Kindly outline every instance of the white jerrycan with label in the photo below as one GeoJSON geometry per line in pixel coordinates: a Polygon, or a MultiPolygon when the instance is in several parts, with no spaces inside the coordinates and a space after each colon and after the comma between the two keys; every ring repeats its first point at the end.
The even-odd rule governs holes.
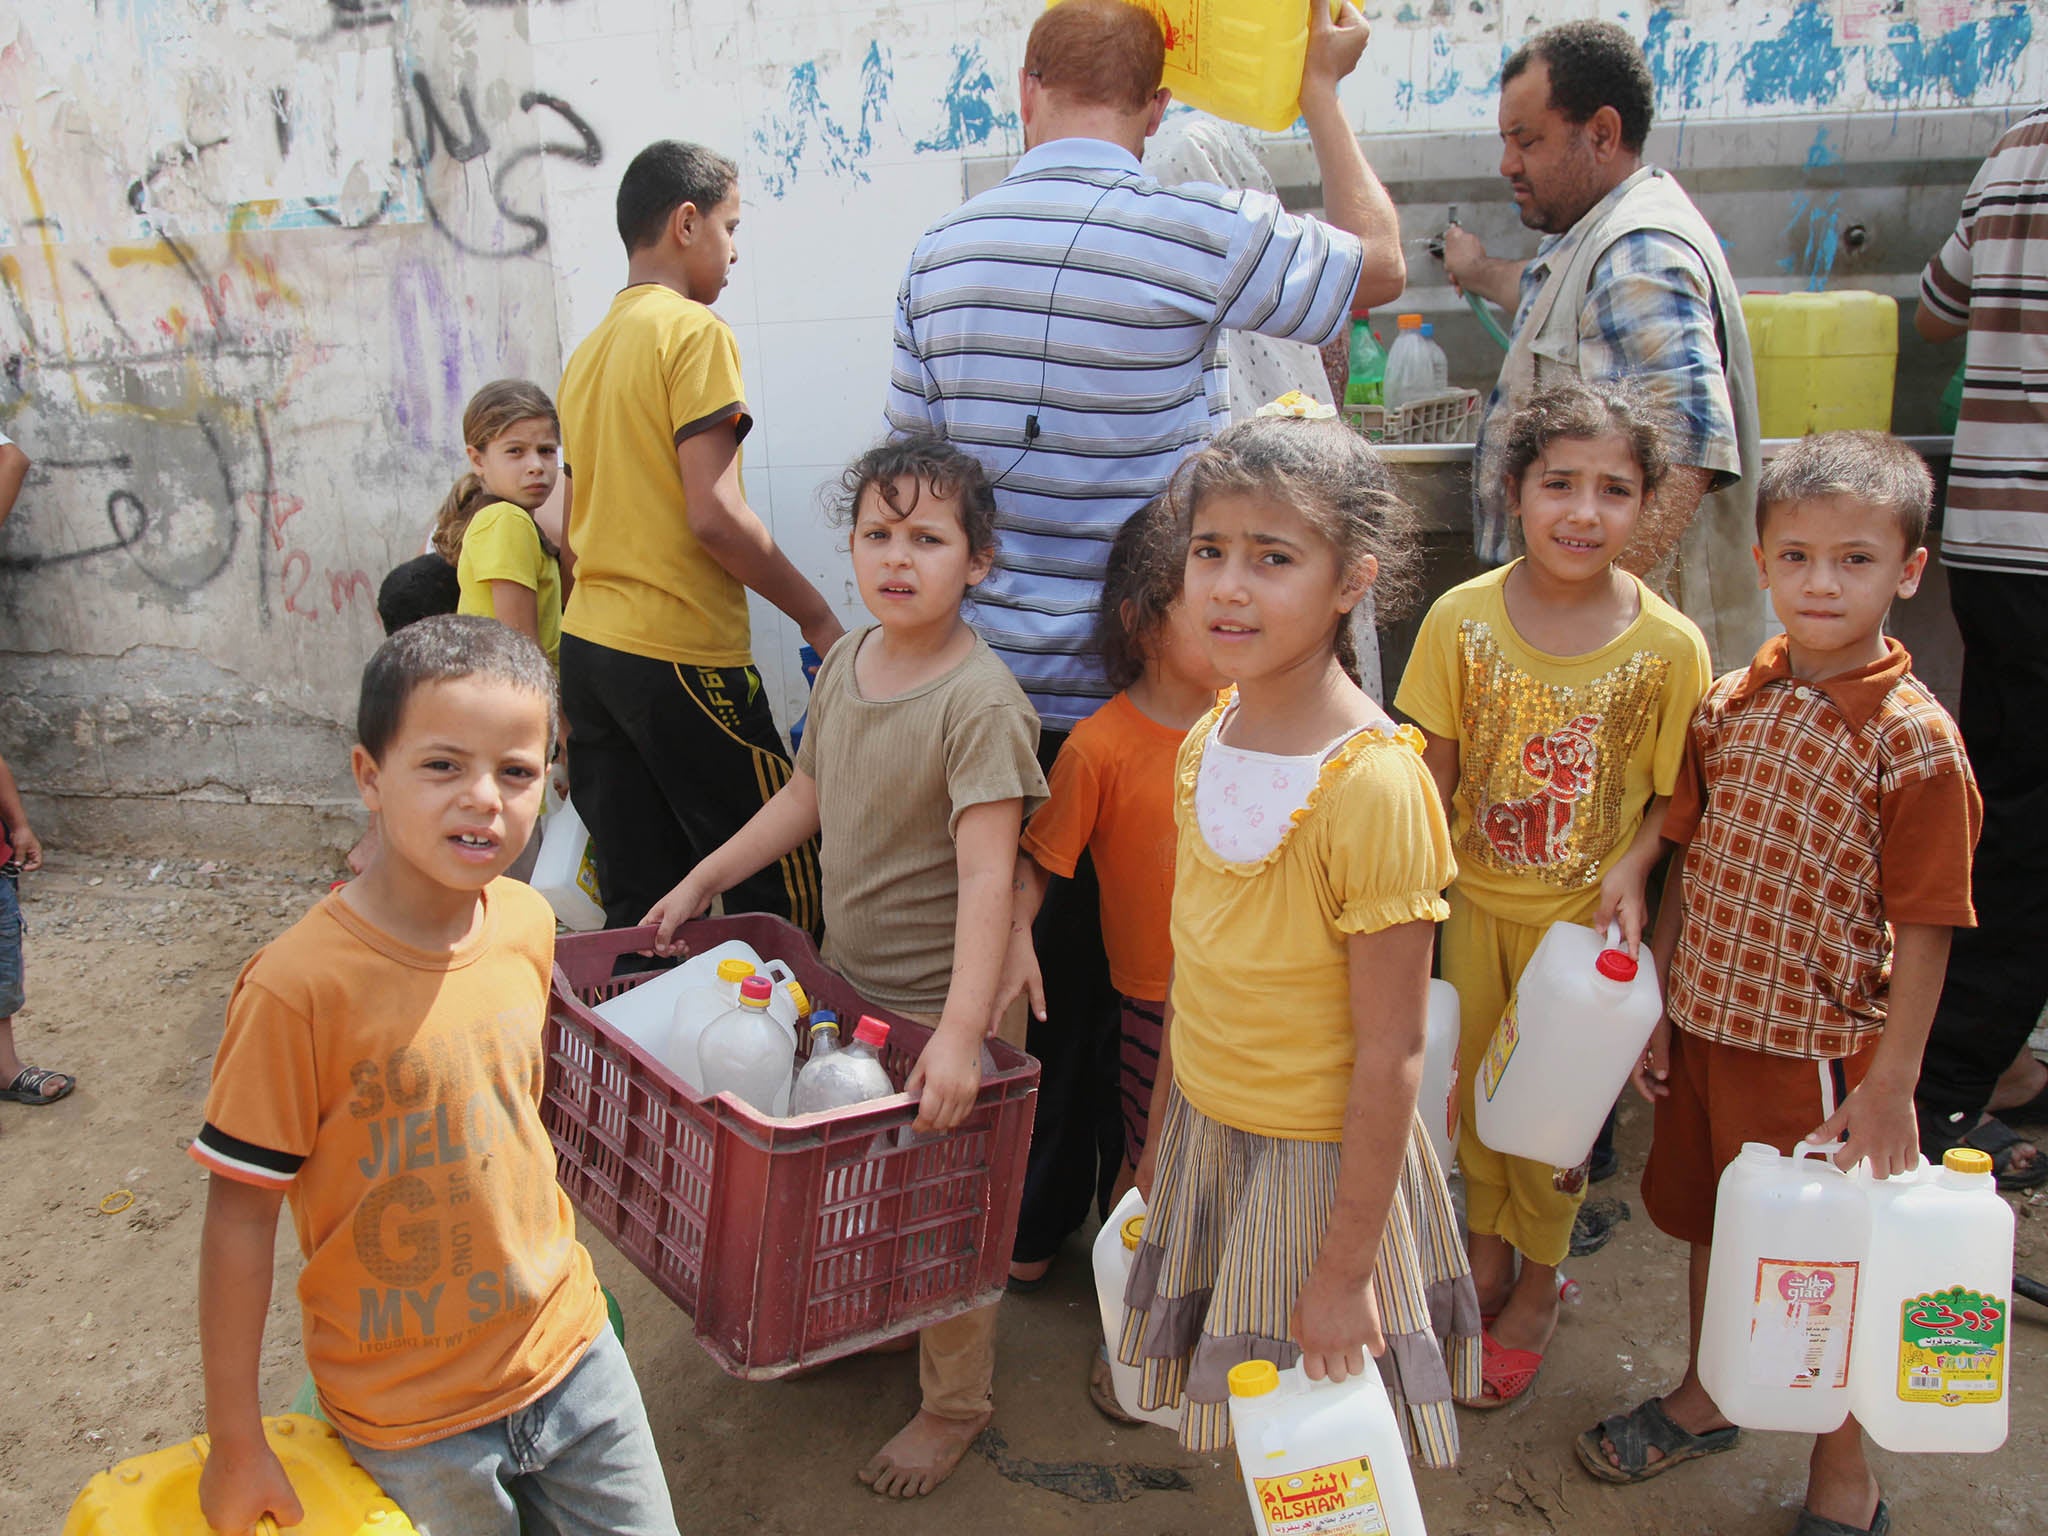
{"type": "Polygon", "coordinates": [[[1819,1434],[1838,1428],[1849,1411],[1850,1348],[1871,1235],[1870,1204],[1863,1191],[1831,1162],[1832,1146],[1802,1146],[1789,1158],[1764,1143],[1746,1143],[1719,1181],[1706,1300],[1699,1343],[1698,1376],[1726,1418],[1745,1428],[1819,1434]]]}
{"type": "Polygon", "coordinates": [[[1612,926],[1605,940],[1586,925],[1554,922],[1538,944],[1481,1059],[1474,1088],[1475,1128],[1480,1141],[1492,1150],[1568,1169],[1584,1161],[1663,1011],[1655,971],[1617,947],[1612,926]]]}
{"type": "Polygon", "coordinates": [[[606,917],[600,903],[591,838],[570,797],[565,799],[548,815],[541,833],[541,844],[530,879],[531,886],[548,901],[561,923],[577,932],[603,929],[606,917]]]}
{"type": "Polygon", "coordinates": [[[2010,1323],[2015,1224],[2013,1210],[1997,1192],[1990,1156],[1974,1149],[1951,1149],[1940,1167],[1870,1183],[1874,1190],[1868,1260],[1860,1280],[1848,1393],[1850,1409],[1878,1445],[1895,1452],[1990,1452],[2002,1446],[2007,1434],[2012,1335],[2010,1323]]]}
{"type": "Polygon", "coordinates": [[[1128,1190],[1104,1222],[1093,1244],[1092,1257],[1100,1312],[1116,1400],[1125,1413],[1144,1422],[1177,1431],[1182,1414],[1178,1408],[1141,1409],[1138,1404],[1141,1369],[1123,1363],[1117,1356],[1125,1317],[1126,1288],[1145,1220],[1145,1202],[1137,1189],[1128,1190]]]}
{"type": "Polygon", "coordinates": [[[1461,1024],[1460,1002],[1454,986],[1434,978],[1428,984],[1425,1054],[1416,1107],[1443,1173],[1450,1174],[1455,1148],[1457,1116],[1456,1088],[1461,1024]]]}
{"type": "Polygon", "coordinates": [[[1231,1420],[1239,1461],[1259,1536],[1425,1536],[1425,1527],[1400,1429],[1374,1362],[1368,1357],[1365,1372],[1340,1384],[1308,1382],[1298,1365],[1281,1372],[1270,1361],[1249,1361],[1228,1372],[1231,1420]]]}

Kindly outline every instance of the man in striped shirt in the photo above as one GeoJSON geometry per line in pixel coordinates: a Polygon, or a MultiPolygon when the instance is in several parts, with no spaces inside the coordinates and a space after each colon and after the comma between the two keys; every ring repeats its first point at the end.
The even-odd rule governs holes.
{"type": "Polygon", "coordinates": [[[1915,329],[1933,343],[1966,335],[1964,386],[1947,491],[1940,551],[1964,648],[1959,722],[1985,803],[1983,834],[1972,876],[1979,927],[1956,931],[1917,1094],[1924,1151],[1934,1157],[1962,1141],[1991,1153],[2004,1189],[2048,1183],[2048,1159],[1994,1117],[2002,1111],[2019,1123],[2048,1123],[2048,1072],[2023,1048],[2048,999],[2048,879],[2048,504],[2048,108],[2025,117],[2001,137],[1965,195],[1956,229],[1923,272],[1915,329]]]}
{"type": "Polygon", "coordinates": [[[1335,93],[1367,44],[1367,25],[1348,4],[1336,22],[1316,6],[1300,102],[1323,179],[1327,222],[1287,214],[1271,195],[1193,184],[1166,188],[1145,173],[1139,156],[1168,106],[1160,81],[1167,45],[1151,10],[1119,0],[1061,0],[1033,25],[1019,82],[1026,151],[1006,180],[931,227],[916,246],[898,297],[887,417],[893,431],[932,428],[980,457],[995,484],[1001,545],[996,570],[977,590],[970,620],[1017,675],[1051,733],[1064,734],[1109,695],[1089,643],[1107,549],[1125,519],[1165,487],[1176,466],[1229,420],[1228,386],[1218,333],[1236,329],[1320,345],[1339,332],[1353,303],[1381,304],[1399,295],[1405,280],[1395,209],[1367,164],[1335,93]]]}

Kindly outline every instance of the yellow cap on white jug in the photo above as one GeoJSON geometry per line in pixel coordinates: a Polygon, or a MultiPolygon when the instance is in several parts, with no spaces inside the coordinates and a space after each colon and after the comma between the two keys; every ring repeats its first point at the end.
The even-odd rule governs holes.
{"type": "Polygon", "coordinates": [[[752,963],[736,958],[727,958],[719,962],[716,968],[716,976],[720,982],[736,983],[755,974],[756,968],[752,963]]]}
{"type": "Polygon", "coordinates": [[[1141,1212],[1123,1221],[1120,1230],[1121,1243],[1127,1251],[1135,1251],[1141,1241],[1145,1220],[1145,1214],[1141,1212]]]}
{"type": "Polygon", "coordinates": [[[1980,1150],[1959,1147],[1949,1149],[1943,1153],[1943,1167],[1961,1174],[1978,1175],[1993,1173],[1993,1161],[1990,1155],[1980,1150]]]}
{"type": "Polygon", "coordinates": [[[1269,1360],[1251,1360],[1232,1367],[1227,1374],[1227,1383],[1232,1396],[1255,1397],[1276,1391],[1279,1384],[1277,1367],[1269,1360]]]}
{"type": "Polygon", "coordinates": [[[784,983],[786,991],[795,1004],[797,1015],[802,1017],[811,1013],[811,1001],[799,982],[793,980],[784,983]]]}

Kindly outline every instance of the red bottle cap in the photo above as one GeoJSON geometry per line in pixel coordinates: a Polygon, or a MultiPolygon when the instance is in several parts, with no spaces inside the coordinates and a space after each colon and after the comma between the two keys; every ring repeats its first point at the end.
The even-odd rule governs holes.
{"type": "Polygon", "coordinates": [[[773,997],[772,985],[768,978],[759,975],[746,977],[740,984],[739,995],[742,1000],[765,1004],[773,997]]]}
{"type": "Polygon", "coordinates": [[[1607,949],[1600,952],[1596,959],[1596,968],[1600,974],[1608,979],[1623,983],[1632,982],[1638,974],[1639,962],[1620,949],[1607,949]]]}
{"type": "Polygon", "coordinates": [[[862,1016],[854,1033],[855,1040],[879,1048],[887,1042],[890,1031],[890,1025],[870,1016],[862,1016]]]}

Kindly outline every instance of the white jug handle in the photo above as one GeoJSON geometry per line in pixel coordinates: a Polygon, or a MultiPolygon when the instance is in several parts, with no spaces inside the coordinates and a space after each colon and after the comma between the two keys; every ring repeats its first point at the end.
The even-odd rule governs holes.
{"type": "Polygon", "coordinates": [[[1834,1154],[1840,1150],[1842,1144],[1837,1142],[1823,1143],[1811,1143],[1803,1140],[1797,1144],[1793,1155],[1795,1159],[1814,1157],[1825,1159],[1830,1167],[1844,1172],[1834,1160],[1834,1154]]]}
{"type": "Polygon", "coordinates": [[[1619,947],[1619,934],[1617,922],[1611,919],[1603,932],[1603,947],[1607,950],[1613,950],[1619,947]]]}
{"type": "Polygon", "coordinates": [[[768,959],[763,962],[762,970],[771,980],[779,984],[785,984],[796,979],[794,971],[782,959],[768,959]]]}

